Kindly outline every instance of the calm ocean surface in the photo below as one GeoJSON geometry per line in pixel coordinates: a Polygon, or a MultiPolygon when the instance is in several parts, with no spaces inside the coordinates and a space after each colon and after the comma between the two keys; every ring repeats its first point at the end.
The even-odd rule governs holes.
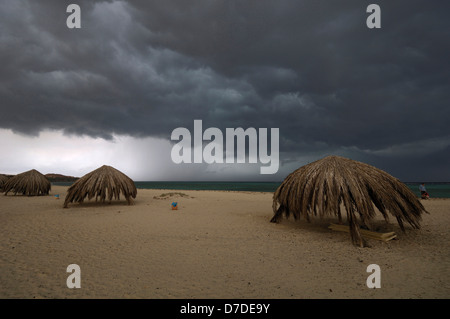
{"type": "MultiPolygon", "coordinates": [[[[137,188],[148,189],[163,189],[186,190],[217,190],[240,191],[265,192],[274,192],[282,182],[135,182],[137,188]]],[[[431,198],[450,198],[450,183],[426,183],[425,186],[431,198]]],[[[420,192],[418,189],[420,183],[404,183],[418,196],[420,196],[420,192]]]]}
{"type": "MultiPolygon", "coordinates": [[[[183,190],[216,190],[239,191],[262,192],[274,192],[282,182],[160,182],[138,181],[134,183],[138,189],[160,189],[183,190]]],[[[450,183],[434,183],[430,182],[424,184],[431,198],[450,198],[450,183]]],[[[420,183],[404,183],[419,197],[420,193],[418,189],[420,183]]],[[[52,184],[56,185],[69,186],[73,183],[66,183],[61,182],[52,184]]]]}

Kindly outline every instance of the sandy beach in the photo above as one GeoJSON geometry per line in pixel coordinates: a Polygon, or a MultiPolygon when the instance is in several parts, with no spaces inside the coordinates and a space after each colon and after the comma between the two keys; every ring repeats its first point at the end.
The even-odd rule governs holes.
{"type": "Polygon", "coordinates": [[[258,299],[363,298],[450,298],[450,231],[450,199],[433,199],[421,202],[430,213],[423,216],[420,231],[407,226],[406,232],[401,231],[393,217],[387,226],[381,216],[374,223],[378,231],[395,231],[398,239],[387,242],[368,239],[368,247],[360,248],[352,245],[349,234],[328,229],[328,225],[335,219],[314,220],[310,223],[284,219],[278,224],[268,222],[272,216],[272,193],[209,191],[139,190],[134,205],[128,206],[125,200],[104,205],[97,203],[72,204],[66,209],[62,208],[67,187],[52,186],[51,195],[35,197],[0,195],[1,276],[0,281],[0,298],[149,298],[154,299],[193,298],[254,298],[258,299]],[[367,268],[371,264],[378,264],[381,270],[381,289],[369,289],[366,284],[367,268]],[[78,264],[81,270],[81,289],[69,289],[65,282],[70,274],[65,271],[69,264],[78,264]],[[171,210],[172,201],[178,201],[179,210],[171,210]],[[162,196],[168,193],[181,193],[185,195],[162,196]]]}

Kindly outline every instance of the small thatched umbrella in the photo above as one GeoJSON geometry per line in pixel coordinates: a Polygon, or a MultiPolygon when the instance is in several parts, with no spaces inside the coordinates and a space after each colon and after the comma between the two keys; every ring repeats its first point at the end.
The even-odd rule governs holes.
{"type": "Polygon", "coordinates": [[[8,176],[1,174],[0,175],[0,191],[3,191],[4,185],[9,178],[8,176]]]}
{"type": "Polygon", "coordinates": [[[129,205],[133,202],[131,198],[136,198],[137,190],[133,180],[118,170],[110,166],[104,165],[103,166],[85,175],[75,182],[68,190],[63,207],[66,208],[70,202],[77,202],[82,203],[87,196],[89,200],[95,197],[97,202],[99,198],[104,203],[107,197],[110,203],[112,199],[120,199],[120,192],[124,195],[129,205]]]}
{"type": "Polygon", "coordinates": [[[405,220],[414,228],[420,228],[421,213],[426,211],[414,193],[403,183],[382,170],[364,163],[337,156],[329,156],[304,166],[296,170],[286,177],[286,178],[273,195],[273,207],[274,215],[270,222],[277,222],[283,214],[288,218],[291,213],[296,220],[302,216],[309,222],[311,215],[335,215],[342,222],[340,203],[344,205],[350,229],[351,239],[354,244],[364,245],[359,229],[356,213],[358,213],[363,224],[370,229],[369,221],[376,215],[374,205],[388,222],[388,212],[396,218],[400,228],[404,231],[403,221],[405,220]]]}
{"type": "Polygon", "coordinates": [[[49,180],[42,174],[33,168],[32,170],[16,175],[7,180],[3,186],[3,190],[6,196],[10,192],[14,192],[14,194],[21,193],[22,195],[33,196],[48,195],[51,188],[51,184],[49,180]]]}

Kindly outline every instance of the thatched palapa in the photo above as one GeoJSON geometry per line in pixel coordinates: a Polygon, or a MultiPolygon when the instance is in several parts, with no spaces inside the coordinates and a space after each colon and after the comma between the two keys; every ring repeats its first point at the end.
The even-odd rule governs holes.
{"type": "Polygon", "coordinates": [[[29,196],[33,196],[48,195],[51,188],[51,184],[49,180],[42,174],[36,170],[33,169],[14,176],[8,179],[3,186],[3,190],[6,196],[9,192],[13,192],[15,195],[19,193],[20,194],[29,196]]]}
{"type": "Polygon", "coordinates": [[[0,175],[0,192],[3,192],[4,185],[9,178],[8,176],[1,174],[0,175]]]}
{"type": "Polygon", "coordinates": [[[404,232],[404,221],[408,222],[413,228],[420,228],[421,213],[427,212],[416,196],[404,183],[380,169],[364,163],[337,156],[329,156],[304,166],[296,170],[286,177],[286,178],[273,195],[273,207],[274,215],[271,222],[278,222],[283,213],[287,218],[292,214],[296,220],[302,216],[309,222],[312,215],[316,216],[335,215],[342,223],[341,203],[345,209],[347,220],[349,224],[352,243],[364,246],[359,227],[357,214],[360,218],[360,223],[370,229],[370,221],[376,214],[375,207],[380,211],[386,221],[389,221],[389,214],[395,217],[400,227],[404,232]]]}
{"type": "Polygon", "coordinates": [[[64,207],[67,208],[69,203],[74,202],[82,203],[86,197],[90,200],[95,197],[97,202],[98,198],[104,203],[107,198],[111,202],[113,198],[119,201],[121,192],[129,204],[133,203],[131,198],[136,198],[137,190],[133,180],[118,170],[110,166],[104,165],[103,166],[85,175],[78,180],[68,189],[64,204],[64,207]]]}

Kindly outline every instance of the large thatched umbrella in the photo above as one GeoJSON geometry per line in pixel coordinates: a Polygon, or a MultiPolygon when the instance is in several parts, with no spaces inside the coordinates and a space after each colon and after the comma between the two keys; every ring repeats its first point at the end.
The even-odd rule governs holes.
{"type": "Polygon", "coordinates": [[[77,202],[82,203],[87,196],[89,200],[95,197],[97,202],[98,198],[104,203],[107,197],[110,202],[113,198],[119,200],[121,192],[125,197],[129,205],[133,202],[131,198],[136,198],[137,190],[133,180],[118,170],[110,166],[105,165],[85,175],[78,180],[69,188],[65,199],[64,206],[66,209],[70,202],[77,202]]]}
{"type": "Polygon", "coordinates": [[[369,221],[374,217],[376,212],[375,207],[380,211],[386,221],[389,219],[388,214],[394,215],[400,227],[404,231],[403,221],[407,221],[413,228],[420,228],[421,213],[426,211],[414,193],[403,183],[382,170],[364,163],[337,156],[329,156],[304,166],[296,170],[286,177],[286,178],[273,195],[273,205],[274,215],[270,222],[278,222],[283,214],[288,218],[291,213],[296,220],[302,216],[309,222],[312,215],[335,215],[342,222],[341,202],[345,208],[347,218],[350,228],[351,239],[354,244],[364,245],[360,232],[357,217],[358,213],[363,225],[370,229],[369,221]]]}
{"type": "Polygon", "coordinates": [[[42,174],[36,170],[33,169],[14,176],[7,180],[3,186],[3,190],[6,196],[10,192],[14,192],[14,194],[21,193],[22,195],[33,196],[48,195],[51,188],[51,184],[49,180],[42,174]]]}

